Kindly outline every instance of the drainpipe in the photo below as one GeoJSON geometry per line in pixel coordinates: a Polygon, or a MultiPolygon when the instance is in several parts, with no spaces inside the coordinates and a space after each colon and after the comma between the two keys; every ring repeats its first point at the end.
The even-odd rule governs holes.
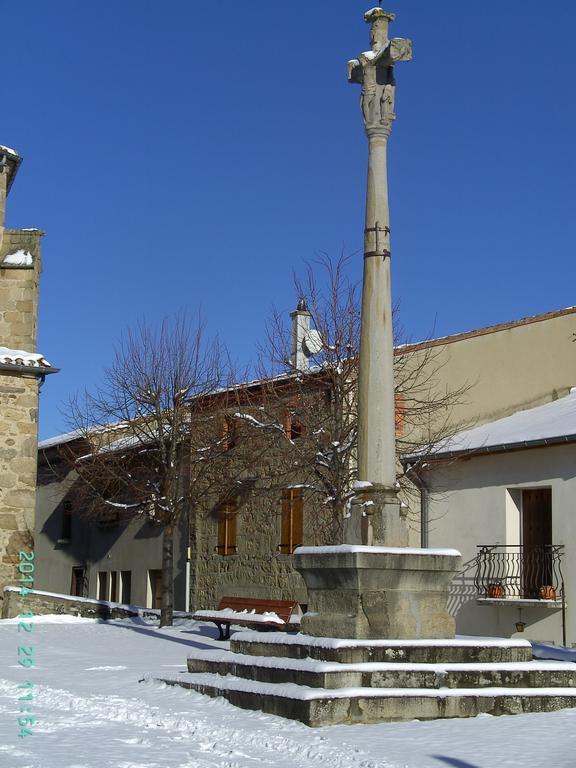
{"type": "Polygon", "coordinates": [[[420,512],[421,534],[421,548],[429,548],[429,489],[418,472],[415,465],[406,464],[406,474],[414,483],[420,492],[420,512]]]}
{"type": "Polygon", "coordinates": [[[190,608],[190,564],[191,548],[192,547],[188,546],[186,552],[185,582],[185,612],[189,614],[190,608]]]}

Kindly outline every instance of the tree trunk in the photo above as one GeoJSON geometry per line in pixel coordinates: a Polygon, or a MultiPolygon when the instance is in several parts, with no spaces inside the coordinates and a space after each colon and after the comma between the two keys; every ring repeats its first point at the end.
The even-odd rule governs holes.
{"type": "Polygon", "coordinates": [[[164,527],[163,536],[162,559],[162,575],[161,604],[160,627],[173,625],[173,585],[174,581],[173,574],[173,556],[174,528],[173,524],[169,523],[164,527]]]}

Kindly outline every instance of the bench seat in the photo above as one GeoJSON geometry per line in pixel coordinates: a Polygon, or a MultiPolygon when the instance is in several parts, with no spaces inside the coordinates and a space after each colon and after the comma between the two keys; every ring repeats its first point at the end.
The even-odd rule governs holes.
{"type": "Polygon", "coordinates": [[[263,599],[236,597],[223,597],[220,601],[216,610],[201,610],[194,613],[193,619],[214,622],[218,628],[220,640],[228,640],[230,635],[230,624],[255,628],[273,628],[281,631],[286,629],[293,612],[298,605],[297,601],[263,599]]]}

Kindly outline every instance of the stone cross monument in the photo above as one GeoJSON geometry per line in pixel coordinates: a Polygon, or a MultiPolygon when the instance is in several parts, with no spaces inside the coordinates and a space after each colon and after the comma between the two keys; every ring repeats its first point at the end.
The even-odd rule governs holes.
{"type": "Polygon", "coordinates": [[[388,39],[388,26],[395,16],[375,7],[364,15],[371,26],[371,49],[349,63],[349,80],[362,85],[361,106],[369,147],[365,234],[359,386],[359,480],[352,515],[346,520],[345,544],[325,547],[299,547],[294,554],[294,566],[304,579],[308,593],[308,609],[301,622],[302,631],[307,635],[359,639],[383,638],[398,639],[446,638],[454,636],[454,620],[447,610],[448,587],[461,559],[455,550],[409,549],[407,524],[400,512],[396,483],[392,310],[390,280],[390,232],[387,187],[387,143],[394,117],[394,64],[411,58],[410,40],[388,39]]]}
{"type": "Polygon", "coordinates": [[[364,265],[359,377],[358,477],[360,481],[356,509],[360,506],[364,511],[373,510],[364,520],[369,522],[362,531],[354,519],[348,527],[347,536],[349,543],[381,543],[391,546],[405,546],[407,542],[407,528],[401,519],[396,489],[395,415],[392,309],[390,273],[391,250],[387,179],[387,144],[395,117],[394,108],[395,85],[394,64],[412,59],[412,45],[410,40],[388,37],[388,26],[395,16],[379,7],[366,12],[363,19],[371,25],[370,40],[372,48],[348,63],[348,80],[362,85],[361,108],[368,141],[368,171],[364,243],[364,265]]]}

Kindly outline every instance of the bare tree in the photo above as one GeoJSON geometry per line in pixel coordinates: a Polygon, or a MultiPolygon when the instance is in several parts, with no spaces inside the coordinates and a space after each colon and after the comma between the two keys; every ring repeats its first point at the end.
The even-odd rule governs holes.
{"type": "Polygon", "coordinates": [[[111,514],[126,518],[141,517],[163,529],[160,626],[173,624],[173,565],[174,533],[184,515],[194,513],[210,492],[223,492],[231,478],[227,471],[230,440],[221,427],[221,414],[226,410],[228,396],[234,396],[228,359],[217,339],[207,340],[200,319],[193,328],[183,316],[171,321],[165,320],[157,332],[144,323],[126,334],[116,350],[113,364],[105,370],[103,384],[93,392],[71,400],[68,409],[69,422],[90,448],[85,456],[71,456],[83,496],[82,513],[92,520],[102,520],[111,514]]]}
{"type": "MultiPolygon", "coordinates": [[[[304,278],[294,277],[295,292],[308,312],[315,339],[308,349],[307,364],[303,367],[294,353],[293,330],[284,314],[273,311],[267,330],[266,342],[261,350],[261,377],[267,384],[267,410],[278,421],[279,413],[284,412],[284,434],[291,449],[291,460],[287,461],[284,469],[301,476],[301,483],[317,496],[327,510],[323,524],[316,524],[317,534],[326,541],[341,537],[342,524],[350,500],[354,494],[354,481],[357,476],[356,454],[357,440],[357,391],[360,325],[359,288],[347,275],[349,257],[342,256],[335,260],[323,254],[316,262],[307,264],[304,278]]],[[[441,349],[422,342],[414,355],[404,340],[395,333],[395,357],[397,454],[432,451],[435,444],[456,430],[451,420],[451,410],[465,395],[466,387],[441,391],[436,384],[441,365],[441,349]]],[[[409,493],[413,487],[408,478],[401,476],[400,481],[409,493]]],[[[399,312],[395,309],[395,327],[399,312]]]]}

